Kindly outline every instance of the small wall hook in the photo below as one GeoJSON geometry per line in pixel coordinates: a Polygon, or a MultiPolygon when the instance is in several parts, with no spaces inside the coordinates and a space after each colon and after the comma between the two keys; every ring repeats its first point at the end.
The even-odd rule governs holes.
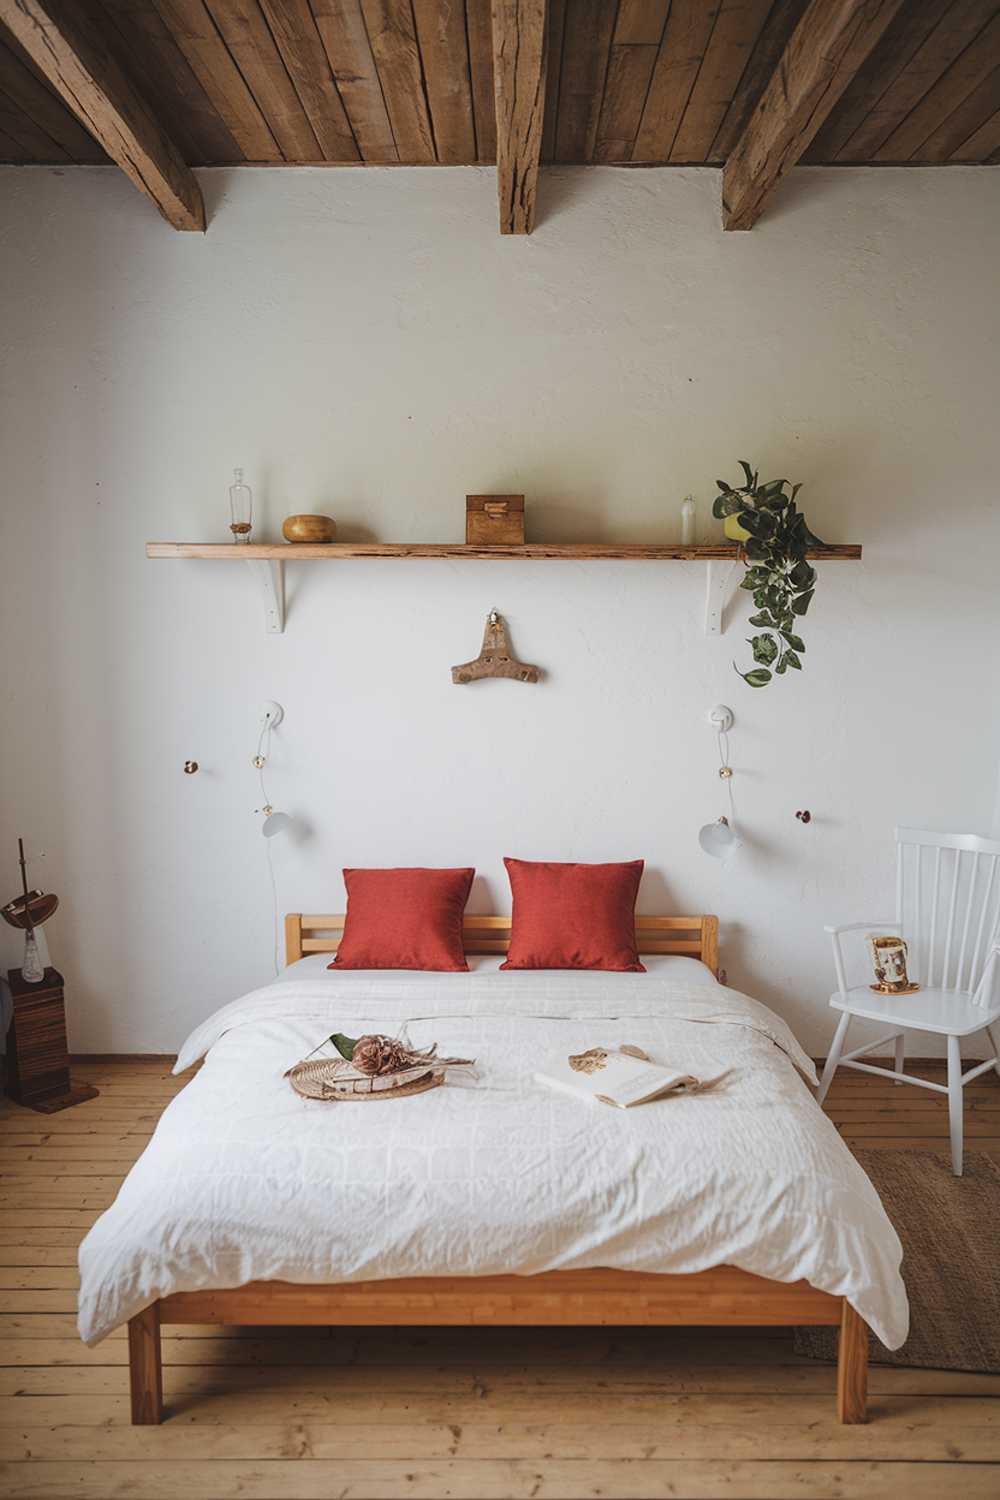
{"type": "Polygon", "coordinates": [[[795,812],[795,817],[804,824],[808,824],[811,822],[812,816],[811,812],[807,809],[805,810],[800,810],[795,812]]]}
{"type": "Polygon", "coordinates": [[[192,775],[198,771],[199,767],[199,763],[195,760],[188,759],[184,763],[183,769],[185,774],[192,775]]]}

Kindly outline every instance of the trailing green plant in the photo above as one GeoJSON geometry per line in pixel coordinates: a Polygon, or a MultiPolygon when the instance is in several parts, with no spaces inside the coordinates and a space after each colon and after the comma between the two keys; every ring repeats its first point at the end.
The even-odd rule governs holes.
{"type": "Polygon", "coordinates": [[[774,676],[801,669],[805,645],[795,627],[808,610],[815,591],[816,573],[807,560],[807,550],[824,545],[809,528],[795,500],[802,485],[794,484],[787,493],[788,480],[780,479],[759,483],[759,476],[746,461],[740,461],[747,482],[738,488],[718,479],[719,494],[713,503],[713,514],[721,520],[733,514],[750,536],[744,544],[746,572],[740,586],[752,593],[755,611],[748,622],[761,632],[748,639],[756,666],[745,673],[734,667],[747,684],[757,689],[768,685],[774,676]]]}

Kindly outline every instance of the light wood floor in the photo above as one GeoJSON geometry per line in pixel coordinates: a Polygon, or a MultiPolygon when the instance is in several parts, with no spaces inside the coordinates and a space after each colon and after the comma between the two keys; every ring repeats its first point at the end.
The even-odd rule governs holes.
{"type": "MultiPolygon", "coordinates": [[[[135,1061],[77,1064],[75,1076],[99,1084],[100,1098],[51,1117],[0,1104],[0,1495],[26,1500],[42,1497],[226,1500],[411,1497],[415,1500],[571,1500],[584,1496],[613,1500],[785,1500],[884,1500],[995,1500],[1000,1494],[1000,1378],[872,1367],[871,1425],[841,1428],[834,1421],[833,1370],[795,1357],[784,1331],[569,1330],[348,1331],[165,1329],[164,1347],[167,1420],[160,1429],[129,1426],[125,1340],[121,1332],[89,1352],[75,1334],[76,1247],[83,1233],[110,1201],[178,1085],[162,1062],[135,1061]]],[[[842,1072],[829,1099],[829,1112],[852,1145],[947,1147],[947,1112],[942,1097],[842,1072]]],[[[1000,1153],[1000,1080],[992,1073],[966,1089],[968,1146],[1000,1153]]]]}

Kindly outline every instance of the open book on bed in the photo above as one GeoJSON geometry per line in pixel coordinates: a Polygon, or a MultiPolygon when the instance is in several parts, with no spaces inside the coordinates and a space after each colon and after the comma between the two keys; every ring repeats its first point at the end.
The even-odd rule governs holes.
{"type": "Polygon", "coordinates": [[[724,1074],[705,1080],[654,1063],[637,1047],[623,1045],[620,1049],[591,1048],[582,1053],[550,1059],[533,1075],[537,1081],[549,1087],[624,1109],[670,1093],[701,1091],[718,1083],[724,1074]]]}

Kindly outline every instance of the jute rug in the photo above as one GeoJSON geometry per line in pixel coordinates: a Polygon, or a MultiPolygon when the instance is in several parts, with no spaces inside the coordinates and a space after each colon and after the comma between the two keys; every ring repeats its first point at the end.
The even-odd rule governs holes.
{"type": "MultiPolygon", "coordinates": [[[[910,1334],[905,1344],[893,1353],[871,1334],[869,1355],[874,1363],[1000,1374],[1000,1165],[983,1152],[965,1152],[963,1177],[953,1177],[947,1151],[872,1149],[855,1153],[879,1194],[903,1245],[902,1270],[910,1302],[910,1334]]],[[[817,1359],[835,1360],[837,1334],[832,1328],[796,1328],[795,1352],[817,1359]]]]}

